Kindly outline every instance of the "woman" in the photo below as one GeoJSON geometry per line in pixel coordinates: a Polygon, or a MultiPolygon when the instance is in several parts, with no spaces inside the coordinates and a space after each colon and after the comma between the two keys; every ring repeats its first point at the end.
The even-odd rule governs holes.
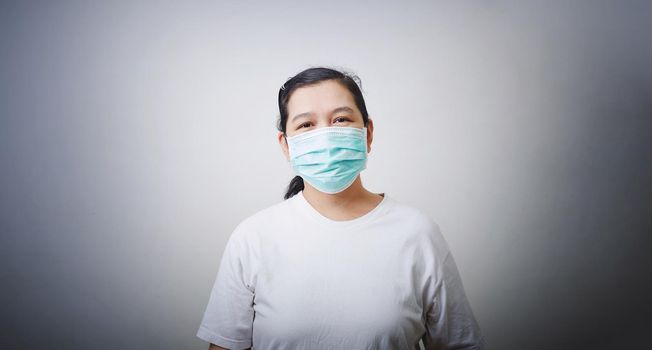
{"type": "Polygon", "coordinates": [[[228,240],[202,322],[196,336],[212,344],[209,349],[348,349],[420,349],[420,339],[426,349],[484,349],[483,340],[467,300],[454,260],[437,224],[421,211],[396,201],[385,193],[373,193],[363,187],[359,173],[364,170],[373,139],[373,126],[355,76],[332,69],[318,67],[305,70],[288,80],[281,88],[278,97],[280,115],[278,138],[282,151],[297,175],[290,183],[284,201],[259,211],[239,223],[228,240]]]}

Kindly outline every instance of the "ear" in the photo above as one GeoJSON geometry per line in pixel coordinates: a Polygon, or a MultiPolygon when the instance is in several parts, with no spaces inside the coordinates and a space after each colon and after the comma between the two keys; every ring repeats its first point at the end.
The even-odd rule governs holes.
{"type": "Polygon", "coordinates": [[[368,153],[371,152],[371,146],[373,139],[373,129],[374,131],[373,122],[372,120],[369,116],[368,120],[367,131],[367,145],[368,153]]]}
{"type": "Polygon", "coordinates": [[[277,136],[278,137],[278,141],[286,159],[289,163],[290,160],[288,147],[286,138],[282,132],[279,132],[277,136]]]}

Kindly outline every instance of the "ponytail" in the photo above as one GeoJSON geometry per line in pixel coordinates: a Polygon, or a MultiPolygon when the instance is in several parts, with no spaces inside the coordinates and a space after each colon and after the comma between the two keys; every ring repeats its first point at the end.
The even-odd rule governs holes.
{"type": "Polygon", "coordinates": [[[291,181],[289,185],[288,186],[287,191],[284,197],[286,200],[292,197],[304,189],[304,184],[303,179],[299,176],[295,176],[291,181]]]}

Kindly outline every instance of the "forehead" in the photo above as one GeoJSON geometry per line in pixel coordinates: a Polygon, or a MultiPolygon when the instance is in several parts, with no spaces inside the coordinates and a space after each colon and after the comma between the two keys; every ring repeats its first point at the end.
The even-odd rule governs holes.
{"type": "Polygon", "coordinates": [[[327,111],[335,107],[344,106],[348,106],[357,110],[353,96],[349,90],[341,84],[333,80],[326,80],[313,85],[300,87],[293,92],[288,102],[288,111],[291,116],[295,114],[312,111],[327,111]]]}

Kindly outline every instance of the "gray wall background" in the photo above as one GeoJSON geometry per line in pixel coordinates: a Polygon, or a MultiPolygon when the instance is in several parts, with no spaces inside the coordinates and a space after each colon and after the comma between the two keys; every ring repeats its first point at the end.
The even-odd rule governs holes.
{"type": "Polygon", "coordinates": [[[611,349],[648,345],[652,286],[652,219],[652,3],[644,1],[597,1],[317,2],[120,2],[18,2],[0,3],[0,342],[2,349],[205,349],[207,345],[195,337],[228,235],[242,218],[279,201],[292,174],[276,142],[277,92],[284,80],[313,64],[344,68],[359,75],[376,130],[368,167],[362,174],[364,186],[425,210],[440,224],[457,260],[471,303],[491,349],[611,349]]]}

